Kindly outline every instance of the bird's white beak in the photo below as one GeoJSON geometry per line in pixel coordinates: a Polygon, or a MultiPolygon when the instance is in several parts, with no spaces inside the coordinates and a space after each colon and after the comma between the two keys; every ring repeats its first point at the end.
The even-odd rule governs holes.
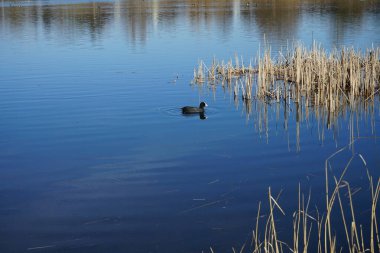
{"type": "Polygon", "coordinates": [[[209,106],[207,105],[209,104],[205,103],[205,107],[209,106]]]}

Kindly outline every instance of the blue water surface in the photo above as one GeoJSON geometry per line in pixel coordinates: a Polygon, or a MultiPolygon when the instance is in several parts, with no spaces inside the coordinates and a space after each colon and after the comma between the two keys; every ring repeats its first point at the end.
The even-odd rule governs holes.
{"type": "MultiPolygon", "coordinates": [[[[236,104],[228,87],[191,85],[194,69],[200,60],[210,63],[213,58],[227,61],[236,55],[246,63],[253,62],[266,43],[270,45],[273,54],[299,41],[309,48],[315,40],[328,50],[342,45],[360,50],[380,46],[379,5],[374,1],[346,4],[310,3],[286,5],[256,1],[150,1],[69,1],[0,1],[0,252],[209,252],[211,247],[217,252],[230,252],[231,247],[239,248],[245,243],[250,244],[259,202],[263,202],[262,211],[267,211],[268,187],[275,196],[282,191],[279,202],[290,217],[297,206],[299,182],[307,193],[311,189],[317,205],[324,205],[325,177],[325,160],[338,149],[346,148],[332,159],[332,171],[338,175],[353,155],[354,159],[347,179],[368,194],[367,168],[376,179],[379,175],[380,151],[377,134],[380,122],[378,97],[367,107],[359,107],[357,111],[343,110],[331,123],[315,109],[295,104],[252,102],[252,113],[248,113],[241,100],[236,104]],[[181,115],[181,106],[198,105],[200,101],[207,101],[206,120],[181,115]],[[365,159],[366,167],[359,155],[365,159]]],[[[279,233],[286,241],[292,238],[286,223],[279,225],[279,233]]],[[[360,212],[368,210],[367,199],[358,199],[360,212]]]]}

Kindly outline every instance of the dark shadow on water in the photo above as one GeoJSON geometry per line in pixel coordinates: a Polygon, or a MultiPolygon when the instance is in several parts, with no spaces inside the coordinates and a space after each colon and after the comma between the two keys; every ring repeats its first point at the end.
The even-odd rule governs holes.
{"type": "Polygon", "coordinates": [[[208,119],[207,118],[207,117],[204,112],[202,113],[193,113],[189,114],[183,113],[181,114],[185,117],[190,117],[188,118],[193,117],[199,117],[199,119],[204,120],[208,119]]]}

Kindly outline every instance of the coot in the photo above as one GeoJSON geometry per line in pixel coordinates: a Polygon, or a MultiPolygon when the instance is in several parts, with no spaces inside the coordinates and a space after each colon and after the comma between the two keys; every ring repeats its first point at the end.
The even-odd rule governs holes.
{"type": "Polygon", "coordinates": [[[182,113],[184,114],[188,114],[203,113],[205,112],[204,107],[205,107],[209,106],[204,102],[201,102],[199,106],[199,107],[186,106],[181,108],[182,109],[182,113]]]}

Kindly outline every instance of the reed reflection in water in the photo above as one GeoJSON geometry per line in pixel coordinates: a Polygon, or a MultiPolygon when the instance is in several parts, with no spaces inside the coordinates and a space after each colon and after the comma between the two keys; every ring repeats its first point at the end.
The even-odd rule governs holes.
{"type": "Polygon", "coordinates": [[[253,117],[256,130],[260,135],[264,134],[268,142],[269,123],[267,118],[275,114],[275,125],[278,125],[281,113],[285,132],[288,132],[289,117],[295,114],[296,150],[300,152],[300,124],[304,121],[308,129],[312,115],[317,122],[318,132],[318,139],[322,144],[325,139],[325,129],[333,131],[333,138],[337,144],[340,126],[340,120],[346,121],[349,131],[348,145],[352,146],[356,138],[361,138],[359,126],[369,118],[371,129],[371,136],[375,136],[375,112],[378,105],[380,77],[380,48],[369,49],[365,54],[346,48],[340,50],[334,49],[329,55],[315,43],[309,51],[301,45],[297,45],[292,49],[284,52],[280,51],[276,60],[271,59],[271,51],[269,46],[256,62],[256,67],[252,67],[252,61],[245,67],[244,61],[235,56],[235,64],[231,59],[226,63],[215,60],[208,67],[201,61],[198,67],[194,69],[194,77],[192,84],[202,87],[205,83],[213,92],[215,98],[216,86],[219,84],[233,96],[235,107],[238,109],[241,96],[244,105],[243,110],[246,115],[247,122],[253,117]],[[273,107],[271,111],[269,107],[273,107]]]}
{"type": "MultiPolygon", "coordinates": [[[[365,138],[378,138],[376,134],[376,117],[379,112],[379,95],[373,100],[355,101],[355,105],[352,107],[346,104],[337,111],[332,111],[328,108],[306,103],[304,98],[299,104],[291,100],[272,101],[266,101],[261,99],[243,100],[233,95],[232,89],[226,89],[236,109],[245,115],[246,124],[252,122],[256,133],[265,139],[268,144],[272,133],[276,135],[282,129],[286,134],[288,141],[288,149],[291,150],[291,136],[295,136],[296,140],[296,151],[301,151],[301,131],[302,127],[309,129],[317,127],[315,135],[322,146],[327,136],[331,134],[336,146],[348,145],[354,150],[355,140],[365,138]],[[346,131],[350,132],[347,139],[342,139],[341,132],[345,133],[346,131]],[[295,128],[288,126],[295,124],[295,128]],[[272,129],[274,124],[277,129],[272,129]],[[364,135],[360,134],[365,131],[364,135]],[[294,130],[294,133],[290,132],[294,130]]],[[[218,90],[214,85],[204,85],[203,89],[210,89],[214,96],[218,90]]],[[[200,96],[204,96],[205,90],[200,90],[200,96]]],[[[232,85],[227,85],[228,88],[232,85]]]]}

